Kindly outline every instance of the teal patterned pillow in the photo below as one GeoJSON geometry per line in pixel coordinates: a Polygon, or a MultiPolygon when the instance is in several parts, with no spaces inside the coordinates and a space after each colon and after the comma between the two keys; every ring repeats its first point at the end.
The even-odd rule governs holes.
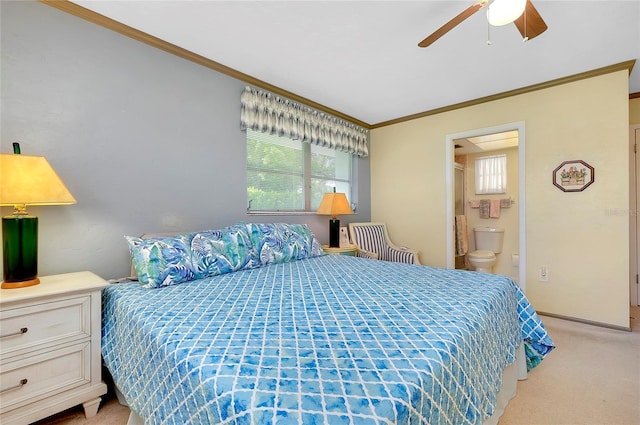
{"type": "Polygon", "coordinates": [[[137,277],[144,287],[153,288],[173,285],[195,279],[195,273],[191,258],[191,243],[194,233],[175,235],[177,236],[143,239],[138,237],[124,236],[128,243],[137,277]]]}
{"type": "Polygon", "coordinates": [[[197,278],[228,273],[243,269],[254,268],[260,265],[249,234],[245,225],[241,224],[220,229],[196,233],[191,242],[191,250],[193,265],[197,278]]]}
{"type": "Polygon", "coordinates": [[[324,255],[321,245],[307,225],[282,223],[250,224],[239,223],[222,229],[176,235],[177,236],[144,238],[125,236],[131,253],[133,265],[138,279],[144,287],[153,288],[168,286],[200,278],[268,265],[324,255]]]}
{"type": "Polygon", "coordinates": [[[261,265],[275,264],[292,261],[324,255],[321,245],[306,224],[270,223],[252,223],[246,225],[261,265]]]}

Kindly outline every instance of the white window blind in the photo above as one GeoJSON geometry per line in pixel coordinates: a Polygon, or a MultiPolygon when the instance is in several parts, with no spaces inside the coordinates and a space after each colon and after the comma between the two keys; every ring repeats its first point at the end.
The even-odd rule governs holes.
{"type": "Polygon", "coordinates": [[[497,194],[506,193],[507,183],[507,167],[506,154],[497,155],[477,158],[475,161],[475,188],[476,194],[497,194]]]}

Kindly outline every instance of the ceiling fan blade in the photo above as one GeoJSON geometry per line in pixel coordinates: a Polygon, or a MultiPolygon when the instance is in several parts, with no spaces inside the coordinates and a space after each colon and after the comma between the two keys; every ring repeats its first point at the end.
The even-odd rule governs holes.
{"type": "Polygon", "coordinates": [[[514,22],[514,23],[525,40],[530,40],[544,32],[548,27],[534,6],[531,0],[527,0],[525,12],[518,18],[514,22]]]}
{"type": "Polygon", "coordinates": [[[479,0],[474,4],[470,6],[455,17],[446,23],[433,33],[427,37],[418,44],[419,47],[426,47],[430,45],[452,29],[475,13],[487,4],[489,0],[479,0]]]}

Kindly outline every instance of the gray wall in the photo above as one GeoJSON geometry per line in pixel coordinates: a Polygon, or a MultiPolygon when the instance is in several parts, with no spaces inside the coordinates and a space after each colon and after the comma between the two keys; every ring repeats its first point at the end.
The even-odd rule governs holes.
{"type": "MultiPolygon", "coordinates": [[[[71,206],[30,207],[29,211],[39,217],[39,276],[90,269],[105,279],[126,276],[129,270],[129,254],[123,236],[151,232],[199,230],[217,228],[240,221],[307,223],[323,244],[328,242],[328,217],[313,214],[260,216],[246,214],[246,135],[239,129],[240,95],[245,83],[149,46],[35,1],[1,1],[1,152],[10,154],[12,141],[20,142],[23,154],[42,155],[47,158],[79,203],[71,206]]],[[[358,215],[342,217],[342,223],[370,220],[370,172],[368,159],[358,159],[357,164],[358,215]]],[[[11,213],[11,208],[2,208],[3,216],[11,213]]]]}

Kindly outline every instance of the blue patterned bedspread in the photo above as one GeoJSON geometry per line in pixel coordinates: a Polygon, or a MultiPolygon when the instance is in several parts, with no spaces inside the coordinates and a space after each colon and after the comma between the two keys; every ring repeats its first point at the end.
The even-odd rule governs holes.
{"type": "Polygon", "coordinates": [[[493,413],[503,368],[514,360],[516,347],[524,340],[533,368],[554,346],[529,302],[514,282],[503,276],[394,263],[343,256],[324,256],[225,274],[158,289],[146,289],[135,283],[115,284],[103,289],[103,355],[106,365],[133,411],[144,418],[147,424],[453,424],[480,424],[493,413]]]}

